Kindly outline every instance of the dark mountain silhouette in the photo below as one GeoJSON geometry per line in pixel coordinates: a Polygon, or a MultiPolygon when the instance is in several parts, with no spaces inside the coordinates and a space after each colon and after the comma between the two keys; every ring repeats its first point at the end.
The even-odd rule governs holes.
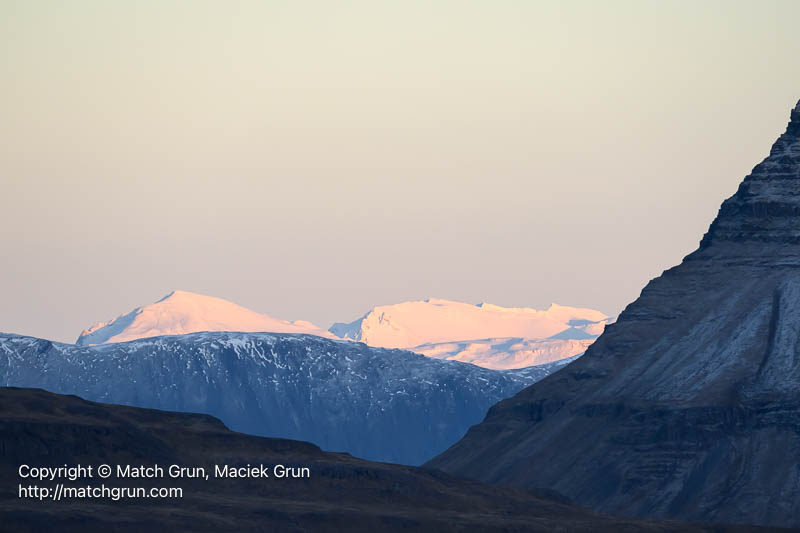
{"type": "Polygon", "coordinates": [[[483,423],[469,430],[467,436],[428,465],[489,482],[554,489],[595,510],[626,515],[793,526],[800,526],[800,102],[785,133],[776,141],[768,157],[747,176],[735,194],[725,201],[697,251],[650,283],[580,360],[493,407],[483,423]]]}
{"type": "Polygon", "coordinates": [[[650,532],[743,532],[751,528],[663,523],[603,516],[568,503],[561,498],[509,488],[500,488],[430,470],[357,460],[346,454],[325,453],[312,444],[280,439],[261,438],[231,432],[213,417],[87,402],[74,396],[62,396],[35,389],[0,388],[0,530],[19,533],[48,531],[94,533],[157,531],[352,532],[422,531],[427,532],[650,532]],[[98,479],[61,480],[65,488],[106,485],[107,489],[125,488],[182,487],[183,498],[123,498],[116,501],[106,498],[68,498],[63,487],[61,500],[19,498],[19,484],[54,489],[56,482],[19,479],[20,464],[40,467],[142,465],[205,467],[211,473],[215,465],[280,465],[310,468],[310,478],[171,479],[98,479]]]}

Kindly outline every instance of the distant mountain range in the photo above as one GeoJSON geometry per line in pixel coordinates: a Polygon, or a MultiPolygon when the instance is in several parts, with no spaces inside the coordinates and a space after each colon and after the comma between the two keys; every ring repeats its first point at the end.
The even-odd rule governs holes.
{"type": "Polygon", "coordinates": [[[581,354],[613,319],[596,310],[563,306],[554,303],[545,311],[528,308],[507,308],[485,303],[475,305],[447,300],[430,298],[422,301],[412,301],[374,308],[359,319],[348,324],[336,323],[328,330],[339,337],[363,342],[372,346],[407,349],[435,358],[456,360],[494,369],[509,369],[547,363],[581,354]]]}
{"type": "Polygon", "coordinates": [[[553,362],[583,353],[611,320],[607,315],[595,310],[569,307],[552,304],[547,310],[541,311],[529,308],[506,308],[489,304],[475,305],[439,299],[430,299],[376,307],[357,320],[347,324],[336,323],[327,332],[309,322],[280,320],[242,307],[225,300],[184,291],[174,291],[156,303],[138,308],[113,320],[99,323],[83,331],[78,338],[77,345],[84,346],[120,342],[165,335],[177,335],[207,331],[302,333],[329,338],[339,338],[363,342],[374,347],[407,349],[434,358],[456,360],[494,369],[513,369],[553,362]]]}
{"type": "MultiPolygon", "coordinates": [[[[329,330],[340,337],[360,341],[372,346],[391,348],[410,348],[421,345],[475,339],[515,337],[543,339],[562,333],[574,325],[577,330],[583,331],[587,326],[607,320],[608,316],[598,311],[560,306],[554,303],[545,312],[528,308],[507,308],[485,303],[476,305],[440,299],[430,298],[422,301],[411,301],[398,304],[376,307],[357,320],[348,324],[335,323],[329,330]]],[[[602,331],[602,327],[590,334],[597,335],[602,331]]]]}
{"type": "Polygon", "coordinates": [[[610,319],[598,311],[553,305],[547,310],[509,309],[487,304],[474,305],[435,299],[377,307],[355,322],[324,330],[309,322],[279,320],[218,298],[178,290],[155,302],[84,330],[74,346],[35,338],[0,333],[0,381],[7,385],[44,388],[54,392],[75,394],[97,401],[181,411],[207,413],[219,417],[234,430],[258,435],[306,440],[331,451],[345,451],[361,458],[419,465],[460,439],[469,427],[481,421],[489,407],[571,362],[583,352],[610,319]],[[410,344],[414,351],[393,349],[410,344]]]}
{"type": "Polygon", "coordinates": [[[53,392],[75,394],[95,401],[215,415],[234,430],[258,435],[310,441],[329,451],[344,451],[363,458],[407,464],[421,464],[461,438],[469,427],[481,421],[489,407],[568,363],[571,359],[519,370],[495,371],[453,361],[442,361],[411,352],[369,347],[361,343],[297,334],[208,332],[157,337],[91,346],[79,346],[14,335],[0,335],[0,383],[10,386],[40,387],[53,392]]]}

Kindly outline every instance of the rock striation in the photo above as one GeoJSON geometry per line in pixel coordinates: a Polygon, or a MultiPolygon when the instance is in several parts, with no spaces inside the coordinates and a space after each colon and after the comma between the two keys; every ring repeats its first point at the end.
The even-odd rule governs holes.
{"type": "Polygon", "coordinates": [[[484,422],[470,429],[465,438],[428,464],[433,467],[487,481],[529,488],[537,487],[557,490],[579,503],[604,512],[637,516],[800,527],[800,102],[786,130],[763,161],[744,180],[735,194],[724,202],[697,250],[649,284],[578,361],[491,408],[484,422]]]}

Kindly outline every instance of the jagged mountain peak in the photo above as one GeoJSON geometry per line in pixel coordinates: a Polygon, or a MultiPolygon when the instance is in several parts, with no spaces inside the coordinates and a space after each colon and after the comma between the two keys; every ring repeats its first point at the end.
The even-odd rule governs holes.
{"type": "MultiPolygon", "coordinates": [[[[800,103],[791,112],[790,121],[785,131],[774,143],[768,156],[743,180],[735,194],[723,202],[716,218],[700,243],[700,252],[717,244],[728,243],[739,244],[750,243],[786,245],[800,243],[800,226],[796,222],[800,212],[800,103]]],[[[756,255],[760,262],[764,257],[763,249],[749,251],[739,248],[723,250],[719,252],[743,256],[756,255]]],[[[781,251],[771,250],[771,254],[784,255],[781,251]]]]}

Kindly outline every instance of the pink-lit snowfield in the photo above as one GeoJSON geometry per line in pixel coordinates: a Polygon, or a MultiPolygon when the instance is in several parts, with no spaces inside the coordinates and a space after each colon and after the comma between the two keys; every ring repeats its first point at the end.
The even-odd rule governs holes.
{"type": "Polygon", "coordinates": [[[97,324],[83,331],[77,341],[80,346],[122,342],[163,335],[178,335],[206,331],[298,333],[363,342],[369,346],[407,349],[434,358],[455,360],[493,369],[513,369],[553,362],[583,353],[611,320],[607,315],[592,309],[570,307],[553,304],[546,310],[527,308],[506,308],[486,303],[476,305],[434,298],[376,307],[359,319],[347,324],[336,323],[327,331],[307,321],[286,321],[256,312],[223,299],[184,291],[174,291],[158,302],[138,308],[113,320],[97,324]]]}
{"type": "Polygon", "coordinates": [[[178,335],[206,331],[264,332],[289,333],[303,333],[332,338],[333,335],[309,322],[280,320],[245,308],[223,299],[184,291],[176,290],[154,304],[140,307],[111,321],[98,323],[83,331],[76,344],[87,345],[122,342],[143,338],[166,335],[178,335]]]}

